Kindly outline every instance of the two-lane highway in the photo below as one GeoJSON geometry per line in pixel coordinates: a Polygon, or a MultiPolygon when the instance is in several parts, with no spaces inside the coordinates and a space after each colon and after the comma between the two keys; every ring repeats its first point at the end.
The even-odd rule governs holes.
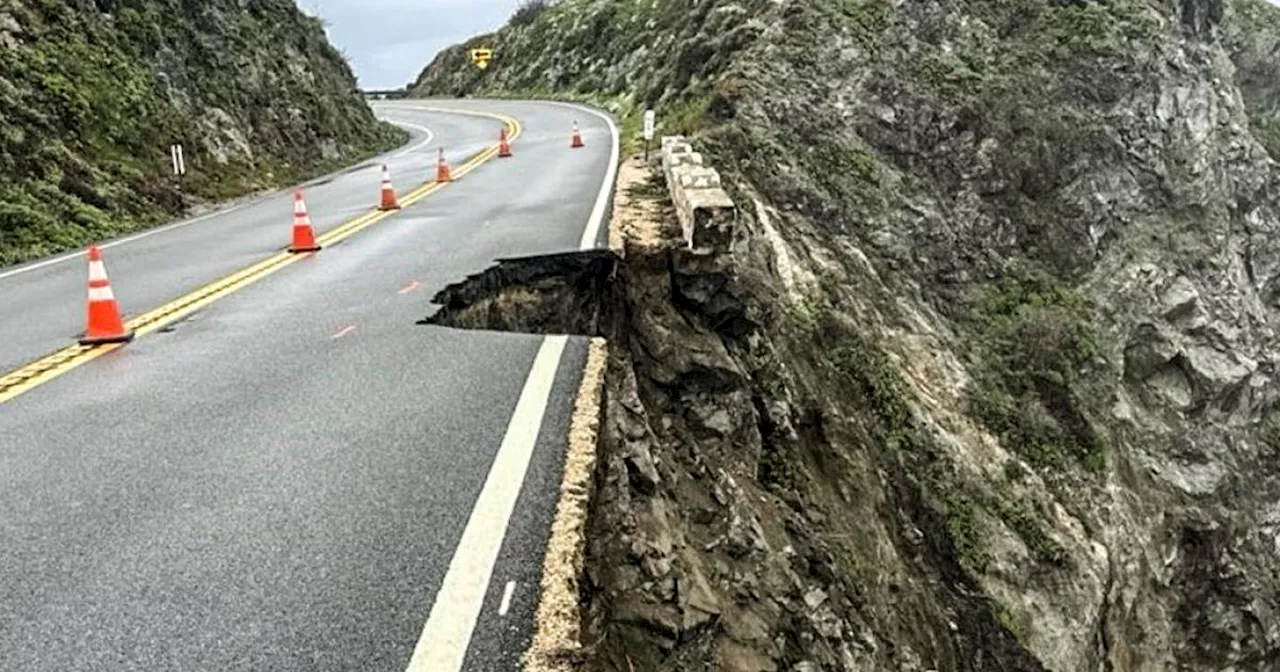
{"type": "MultiPolygon", "coordinates": [[[[103,245],[116,294],[126,315],[140,314],[220,277],[246,267],[288,246],[292,213],[292,192],[282,189],[238,206],[103,245]]],[[[387,119],[404,123],[412,135],[410,144],[348,170],[302,185],[317,234],[321,234],[369,210],[377,203],[381,163],[388,164],[396,187],[402,192],[433,179],[437,151],[443,147],[454,164],[496,142],[502,123],[495,118],[434,113],[410,107],[385,114],[387,119]]],[[[76,253],[0,271],[0,294],[5,308],[0,328],[0,371],[7,371],[63,345],[83,329],[83,298],[85,282],[84,253],[76,253]]]]}
{"type": "MultiPolygon", "coordinates": [[[[616,158],[616,132],[605,117],[555,104],[475,101],[406,101],[379,106],[380,116],[431,130],[387,158],[402,194],[434,165],[435,148],[444,143],[458,160],[493,143],[502,124],[495,119],[423,111],[429,106],[497,113],[518,119],[521,131],[511,159],[493,159],[408,209],[205,307],[194,316],[76,368],[0,406],[0,670],[405,670],[513,670],[527,640],[546,534],[554,504],[570,408],[586,347],[581,339],[458,331],[418,326],[434,290],[484,268],[498,257],[577,249],[600,239],[616,158]],[[589,147],[570,151],[567,134],[574,120],[582,125],[589,147]]],[[[112,281],[128,313],[142,311],[277,252],[288,238],[287,193],[225,214],[112,246],[106,253],[112,281]]],[[[85,268],[77,259],[0,276],[6,319],[0,330],[0,361],[14,365],[64,345],[80,328],[85,268]]],[[[308,189],[308,202],[320,233],[368,209],[377,193],[376,163],[308,189]]]]}

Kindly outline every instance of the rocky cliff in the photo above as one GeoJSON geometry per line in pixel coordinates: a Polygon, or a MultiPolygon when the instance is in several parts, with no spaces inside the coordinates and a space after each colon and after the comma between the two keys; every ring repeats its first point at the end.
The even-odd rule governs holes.
{"type": "Polygon", "coordinates": [[[292,0],[74,0],[67,2],[0,0],[0,237],[0,265],[20,261],[138,228],[177,214],[196,200],[228,197],[280,184],[361,158],[401,140],[400,131],[377,123],[356,90],[355,80],[343,57],[327,42],[320,22],[299,12],[292,0]],[[182,180],[173,179],[168,149],[172,143],[184,143],[189,174],[182,180]]]}
{"type": "Polygon", "coordinates": [[[545,95],[594,100],[634,123],[636,111],[654,105],[666,132],[686,132],[721,172],[740,213],[732,244],[705,254],[682,249],[659,178],[628,193],[668,219],[666,244],[629,246],[617,282],[603,440],[587,558],[585,666],[602,670],[1280,670],[1280,426],[1275,353],[1280,322],[1280,92],[1279,9],[1259,0],[921,0],[715,0],[631,2],[565,0],[525,9],[519,22],[483,39],[498,55],[487,72],[466,68],[462,48],[443,53],[418,79],[416,94],[545,95]]]}

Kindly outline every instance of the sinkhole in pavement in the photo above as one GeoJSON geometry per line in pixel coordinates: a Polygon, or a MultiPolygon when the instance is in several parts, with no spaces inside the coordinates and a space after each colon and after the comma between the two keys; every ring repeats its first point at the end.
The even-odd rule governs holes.
{"type": "Polygon", "coordinates": [[[431,300],[440,307],[434,314],[418,323],[457,328],[539,334],[560,334],[607,337],[618,316],[620,302],[619,257],[609,249],[581,251],[503,259],[487,269],[443,289],[431,300]]]}

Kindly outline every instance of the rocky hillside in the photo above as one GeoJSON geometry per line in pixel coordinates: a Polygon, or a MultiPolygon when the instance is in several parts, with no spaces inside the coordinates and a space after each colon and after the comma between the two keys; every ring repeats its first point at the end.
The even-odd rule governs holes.
{"type": "Polygon", "coordinates": [[[708,257],[673,250],[628,256],[607,387],[607,419],[587,562],[588,670],[1280,670],[1280,391],[1276,386],[1280,296],[1280,10],[1262,0],[966,0],[893,3],[883,0],[562,0],[482,39],[498,52],[487,72],[465,67],[465,45],[444,53],[418,78],[416,95],[540,95],[595,100],[633,122],[636,110],[655,105],[665,131],[692,132],[742,210],[733,246],[708,257]]]}
{"type": "Polygon", "coordinates": [[[401,131],[377,123],[356,90],[355,80],[343,57],[327,42],[320,21],[300,13],[292,0],[211,0],[193,3],[176,0],[0,0],[0,265],[17,262],[137,228],[177,214],[196,200],[228,197],[294,180],[365,156],[398,143],[401,131]],[[181,182],[172,177],[168,147],[171,143],[184,143],[189,173],[181,182]]]}

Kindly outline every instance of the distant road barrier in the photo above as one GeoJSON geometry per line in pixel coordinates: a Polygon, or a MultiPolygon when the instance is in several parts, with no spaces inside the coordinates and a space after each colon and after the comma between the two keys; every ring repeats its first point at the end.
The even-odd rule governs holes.
{"type": "Polygon", "coordinates": [[[408,98],[409,94],[407,90],[401,89],[399,90],[390,90],[378,91],[374,90],[368,91],[361,91],[361,93],[366,99],[375,100],[391,100],[408,98]]]}

